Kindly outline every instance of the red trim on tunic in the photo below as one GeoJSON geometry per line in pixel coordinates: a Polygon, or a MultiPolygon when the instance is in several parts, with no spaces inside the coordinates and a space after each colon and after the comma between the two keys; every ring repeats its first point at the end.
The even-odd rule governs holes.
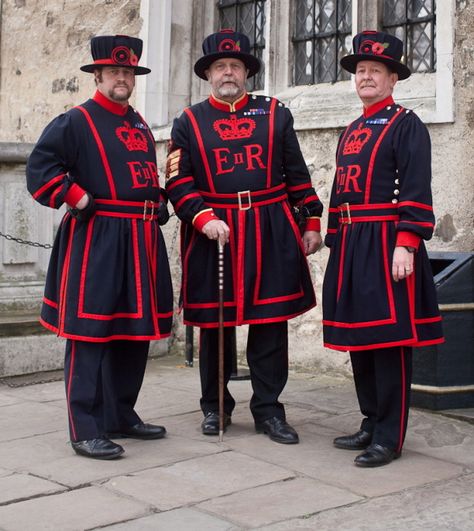
{"type": "Polygon", "coordinates": [[[384,223],[381,228],[382,228],[382,248],[383,256],[386,287],[389,304],[390,317],[393,322],[396,322],[396,310],[394,297],[393,290],[391,273],[392,265],[389,260],[388,251],[389,247],[388,242],[387,232],[388,228],[386,223],[384,223]]]}
{"type": "Polygon", "coordinates": [[[56,200],[58,196],[61,192],[63,188],[63,185],[59,186],[61,187],[56,188],[50,197],[49,205],[51,208],[55,208],[56,206],[56,200]]]}
{"type": "Polygon", "coordinates": [[[59,306],[58,303],[55,302],[49,299],[44,296],[43,297],[43,303],[56,309],[58,309],[59,306]]]}
{"type": "Polygon", "coordinates": [[[69,229],[70,231],[64,260],[60,286],[60,299],[58,311],[58,334],[60,335],[64,331],[66,307],[68,278],[72,248],[72,243],[76,221],[75,219],[71,219],[71,223],[69,229]]]}
{"type": "Polygon", "coordinates": [[[190,109],[186,108],[184,111],[190,120],[197,140],[206,175],[210,191],[215,193],[215,189],[209,164],[201,133],[196,119],[190,109]]]}
{"type": "Polygon", "coordinates": [[[427,210],[432,212],[434,208],[430,205],[413,201],[402,201],[397,204],[399,208],[407,206],[411,206],[422,209],[427,210]]]}
{"type": "MultiPolygon", "coordinates": [[[[62,337],[69,339],[74,340],[86,341],[94,343],[101,343],[108,342],[114,340],[135,340],[140,341],[157,340],[166,338],[170,336],[171,332],[166,334],[158,335],[141,336],[129,335],[122,335],[118,334],[105,337],[82,336],[63,332],[59,333],[59,330],[42,319],[40,319],[40,323],[46,328],[59,335],[62,337]]],[[[170,317],[172,316],[172,312],[170,312],[170,317]]]]}
{"type": "Polygon", "coordinates": [[[415,262],[414,264],[414,268],[413,273],[406,277],[406,287],[408,296],[409,310],[410,319],[412,330],[413,337],[416,341],[418,339],[415,321],[415,262]]]}
{"type": "Polygon", "coordinates": [[[212,93],[209,98],[209,102],[212,106],[221,111],[228,112],[234,112],[241,109],[247,105],[249,97],[245,92],[241,98],[232,103],[227,102],[223,100],[217,99],[212,93]]]}
{"type": "Polygon", "coordinates": [[[104,147],[99,134],[88,111],[82,106],[75,107],[80,110],[84,115],[87,121],[92,132],[98,148],[104,168],[107,178],[112,199],[116,200],[117,196],[113,176],[111,170],[104,147]]]}
{"type": "Polygon", "coordinates": [[[371,157],[369,162],[364,197],[364,203],[369,203],[371,188],[372,178],[374,169],[375,161],[376,156],[381,143],[390,128],[394,122],[402,112],[404,110],[401,106],[390,120],[378,138],[373,150],[371,154],[371,157]]]}
{"type": "MultiPolygon", "coordinates": [[[[225,321],[223,326],[237,326],[249,324],[264,324],[287,321],[296,317],[308,311],[316,306],[316,303],[313,304],[298,312],[279,317],[258,319],[246,319],[239,322],[235,321],[225,321]]],[[[183,323],[186,325],[196,326],[202,328],[216,328],[220,325],[218,322],[202,323],[198,323],[184,319],[183,318],[183,323]]]]}
{"type": "Polygon", "coordinates": [[[76,341],[72,341],[71,350],[70,364],[68,377],[67,394],[67,403],[68,415],[71,428],[72,437],[75,442],[77,439],[76,430],[72,413],[70,402],[71,390],[73,378],[73,374],[75,361],[76,341]]]}
{"type": "Polygon", "coordinates": [[[187,176],[189,177],[183,177],[175,180],[170,184],[166,185],[166,190],[169,192],[171,190],[175,188],[175,187],[188,182],[194,182],[194,178],[191,176],[187,176]]]}
{"type": "Polygon", "coordinates": [[[414,321],[416,325],[427,324],[443,321],[441,316],[436,316],[436,317],[416,319],[414,321]]]}
{"type": "MultiPolygon", "coordinates": [[[[194,244],[196,237],[197,232],[193,230],[187,249],[183,249],[184,250],[183,261],[183,278],[182,282],[183,296],[183,307],[187,307],[188,304],[187,299],[187,289],[188,271],[188,267],[189,256],[194,244]]],[[[184,225],[181,226],[184,227],[184,225]]]]}
{"type": "Polygon", "coordinates": [[[39,197],[44,193],[51,187],[58,183],[59,181],[63,180],[66,175],[67,174],[60,174],[50,180],[38,189],[32,196],[35,200],[39,197]]]}
{"type": "Polygon", "coordinates": [[[344,269],[345,248],[345,244],[347,231],[347,225],[342,228],[341,254],[339,260],[338,275],[337,298],[336,300],[339,301],[342,285],[344,269]]]}
{"type": "Polygon", "coordinates": [[[310,183],[306,183],[304,184],[292,186],[288,186],[286,187],[287,191],[292,192],[308,189],[312,187],[312,184],[310,183]]]}
{"type": "Polygon", "coordinates": [[[203,211],[202,211],[196,215],[193,221],[193,225],[196,229],[197,230],[202,233],[202,230],[205,225],[210,221],[217,220],[219,219],[212,210],[207,210],[207,209],[203,211]]]}
{"type": "Polygon", "coordinates": [[[416,234],[409,232],[405,231],[401,231],[397,233],[396,246],[400,246],[411,247],[418,249],[421,241],[421,237],[416,234]]]}
{"type": "Polygon", "coordinates": [[[245,239],[246,211],[238,210],[238,238],[237,245],[238,243],[237,254],[237,292],[236,296],[237,304],[237,323],[241,323],[243,321],[244,313],[244,305],[245,301],[244,290],[244,274],[245,265],[244,261],[245,253],[245,239]]]}
{"type": "Polygon", "coordinates": [[[191,193],[184,196],[178,201],[177,201],[175,205],[174,204],[175,211],[179,210],[180,207],[187,201],[194,198],[199,198],[201,197],[199,193],[191,193]]]}
{"type": "Polygon", "coordinates": [[[68,191],[64,197],[64,202],[70,206],[74,208],[77,204],[86,194],[86,192],[80,186],[75,183],[72,183],[68,191]]]}
{"type": "Polygon", "coordinates": [[[276,109],[277,100],[273,98],[270,107],[269,127],[268,146],[267,172],[267,178],[266,187],[269,188],[271,187],[272,171],[273,147],[274,137],[275,107],[276,109]]]}
{"type": "Polygon", "coordinates": [[[92,99],[98,104],[106,110],[112,113],[121,116],[126,116],[129,107],[128,102],[124,105],[114,102],[109,99],[103,94],[98,90],[97,90],[94,95],[92,99]]]}
{"type": "Polygon", "coordinates": [[[321,225],[320,218],[313,218],[311,217],[306,219],[305,231],[312,231],[321,232],[321,225]]]}
{"type": "Polygon", "coordinates": [[[381,101],[378,102],[363,109],[363,114],[364,118],[368,118],[381,110],[386,106],[393,105],[395,105],[395,103],[392,96],[391,95],[381,101]]]}
{"type": "Polygon", "coordinates": [[[85,289],[89,257],[93,232],[94,217],[88,225],[85,245],[80,278],[78,308],[77,317],[94,320],[108,321],[120,318],[139,319],[143,318],[143,305],[141,293],[141,280],[139,264],[138,247],[138,241],[136,220],[132,220],[131,224],[132,230],[132,236],[133,252],[135,268],[135,281],[137,301],[136,300],[137,312],[118,312],[111,314],[100,314],[85,312],[85,289]]]}

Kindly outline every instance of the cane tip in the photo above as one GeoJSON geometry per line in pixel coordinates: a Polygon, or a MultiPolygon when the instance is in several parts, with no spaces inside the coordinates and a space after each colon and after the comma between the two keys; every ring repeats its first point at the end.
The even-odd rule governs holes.
{"type": "Polygon", "coordinates": [[[223,430],[220,430],[219,433],[219,442],[223,442],[223,434],[224,434],[223,430]]]}

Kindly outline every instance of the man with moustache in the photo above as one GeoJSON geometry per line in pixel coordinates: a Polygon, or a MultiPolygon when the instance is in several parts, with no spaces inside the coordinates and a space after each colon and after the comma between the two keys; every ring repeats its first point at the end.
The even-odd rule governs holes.
{"type": "Polygon", "coordinates": [[[326,243],[330,252],[323,288],[323,322],[325,347],[350,352],[356,390],[363,419],[359,431],[352,435],[337,437],[333,442],[337,448],[362,451],[355,459],[356,465],[363,467],[383,466],[400,457],[406,432],[409,408],[412,367],[412,348],[443,342],[441,323],[431,269],[423,241],[431,238],[434,227],[431,187],[431,147],[428,131],[415,113],[394,102],[392,94],[397,81],[408,78],[412,72],[401,62],[403,43],[396,37],[382,32],[364,31],[353,38],[354,53],[341,59],[341,66],[355,76],[355,87],[363,106],[363,114],[348,126],[340,138],[337,151],[337,168],[331,195],[326,243]]]}
{"type": "Polygon", "coordinates": [[[167,221],[167,212],[160,189],[155,154],[155,143],[149,127],[128,102],[135,85],[135,76],[149,73],[150,69],[138,65],[142,49],[142,40],[122,35],[93,37],[91,41],[93,63],[80,67],[84,72],[93,73],[97,89],[93,98],[54,119],[45,129],[28,160],[27,181],[29,191],[38,202],[53,208],[68,207],[57,233],[48,271],[41,315],[42,325],[66,339],[65,380],[71,446],[77,454],[96,459],[115,459],[124,453],[123,447],[109,440],[115,438],[159,439],[165,436],[165,427],[143,423],[134,408],[145,372],[150,340],[165,338],[170,334],[172,314],[172,288],[166,250],[159,224],[167,221]]]}
{"type": "Polygon", "coordinates": [[[306,256],[316,252],[321,244],[320,227],[321,204],[315,192],[294,131],[291,113],[277,99],[247,94],[245,86],[246,79],[260,70],[260,61],[251,54],[249,40],[245,35],[231,30],[223,30],[207,37],[203,43],[203,55],[194,66],[195,73],[210,84],[211,94],[207,100],[184,110],[173,126],[167,173],[167,192],[182,223],[182,300],[185,324],[200,327],[200,369],[202,396],[200,403],[204,416],[201,428],[204,435],[217,435],[219,427],[218,404],[218,327],[217,240],[225,244],[224,313],[225,372],[224,427],[229,426],[235,402],[227,387],[231,371],[232,340],[235,326],[249,324],[247,356],[253,390],[250,406],[257,432],[264,432],[274,441],[286,444],[299,443],[298,433],[286,422],[284,405],[278,400],[288,378],[288,353],[287,320],[305,312],[316,304],[306,256]],[[304,217],[303,235],[292,217],[292,207],[297,207],[304,217]]]}

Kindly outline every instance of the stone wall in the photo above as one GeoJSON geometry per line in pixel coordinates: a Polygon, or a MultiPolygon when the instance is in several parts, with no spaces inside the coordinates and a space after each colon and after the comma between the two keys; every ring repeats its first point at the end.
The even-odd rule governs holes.
{"type": "Polygon", "coordinates": [[[140,0],[97,0],[85,2],[80,0],[54,1],[22,0],[1,0],[0,81],[0,142],[35,142],[44,127],[53,117],[90,97],[95,89],[92,76],[79,70],[79,66],[90,63],[90,51],[89,40],[93,35],[124,33],[138,36],[142,23],[140,16],[140,0]]]}

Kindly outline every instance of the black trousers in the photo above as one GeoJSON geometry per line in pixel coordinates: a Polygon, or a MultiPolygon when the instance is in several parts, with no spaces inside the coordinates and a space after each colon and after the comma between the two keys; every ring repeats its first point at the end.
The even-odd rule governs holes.
{"type": "Polygon", "coordinates": [[[123,428],[140,422],[140,418],[134,410],[135,404],[142,384],[145,371],[149,347],[149,341],[134,341],[120,340],[101,343],[67,340],[64,366],[70,437],[72,441],[86,440],[103,436],[106,432],[116,432],[123,428]]]}
{"type": "Polygon", "coordinates": [[[401,452],[406,433],[410,401],[410,391],[412,376],[412,349],[408,347],[393,347],[388,348],[354,352],[350,353],[357,395],[361,412],[365,417],[361,424],[361,429],[373,434],[372,442],[401,452]]]}
{"type": "MultiPolygon", "coordinates": [[[[274,416],[285,419],[285,409],[278,399],[286,384],[288,376],[288,329],[286,321],[277,323],[249,325],[247,345],[247,360],[250,371],[253,395],[250,401],[250,408],[255,421],[260,422],[274,416]]],[[[200,336],[200,369],[202,396],[200,401],[201,409],[205,413],[218,410],[218,329],[201,329],[200,336]]],[[[233,327],[225,327],[224,332],[224,372],[225,382],[224,409],[227,414],[231,415],[235,405],[235,401],[229,391],[228,386],[232,368],[232,349],[233,327]]]]}

